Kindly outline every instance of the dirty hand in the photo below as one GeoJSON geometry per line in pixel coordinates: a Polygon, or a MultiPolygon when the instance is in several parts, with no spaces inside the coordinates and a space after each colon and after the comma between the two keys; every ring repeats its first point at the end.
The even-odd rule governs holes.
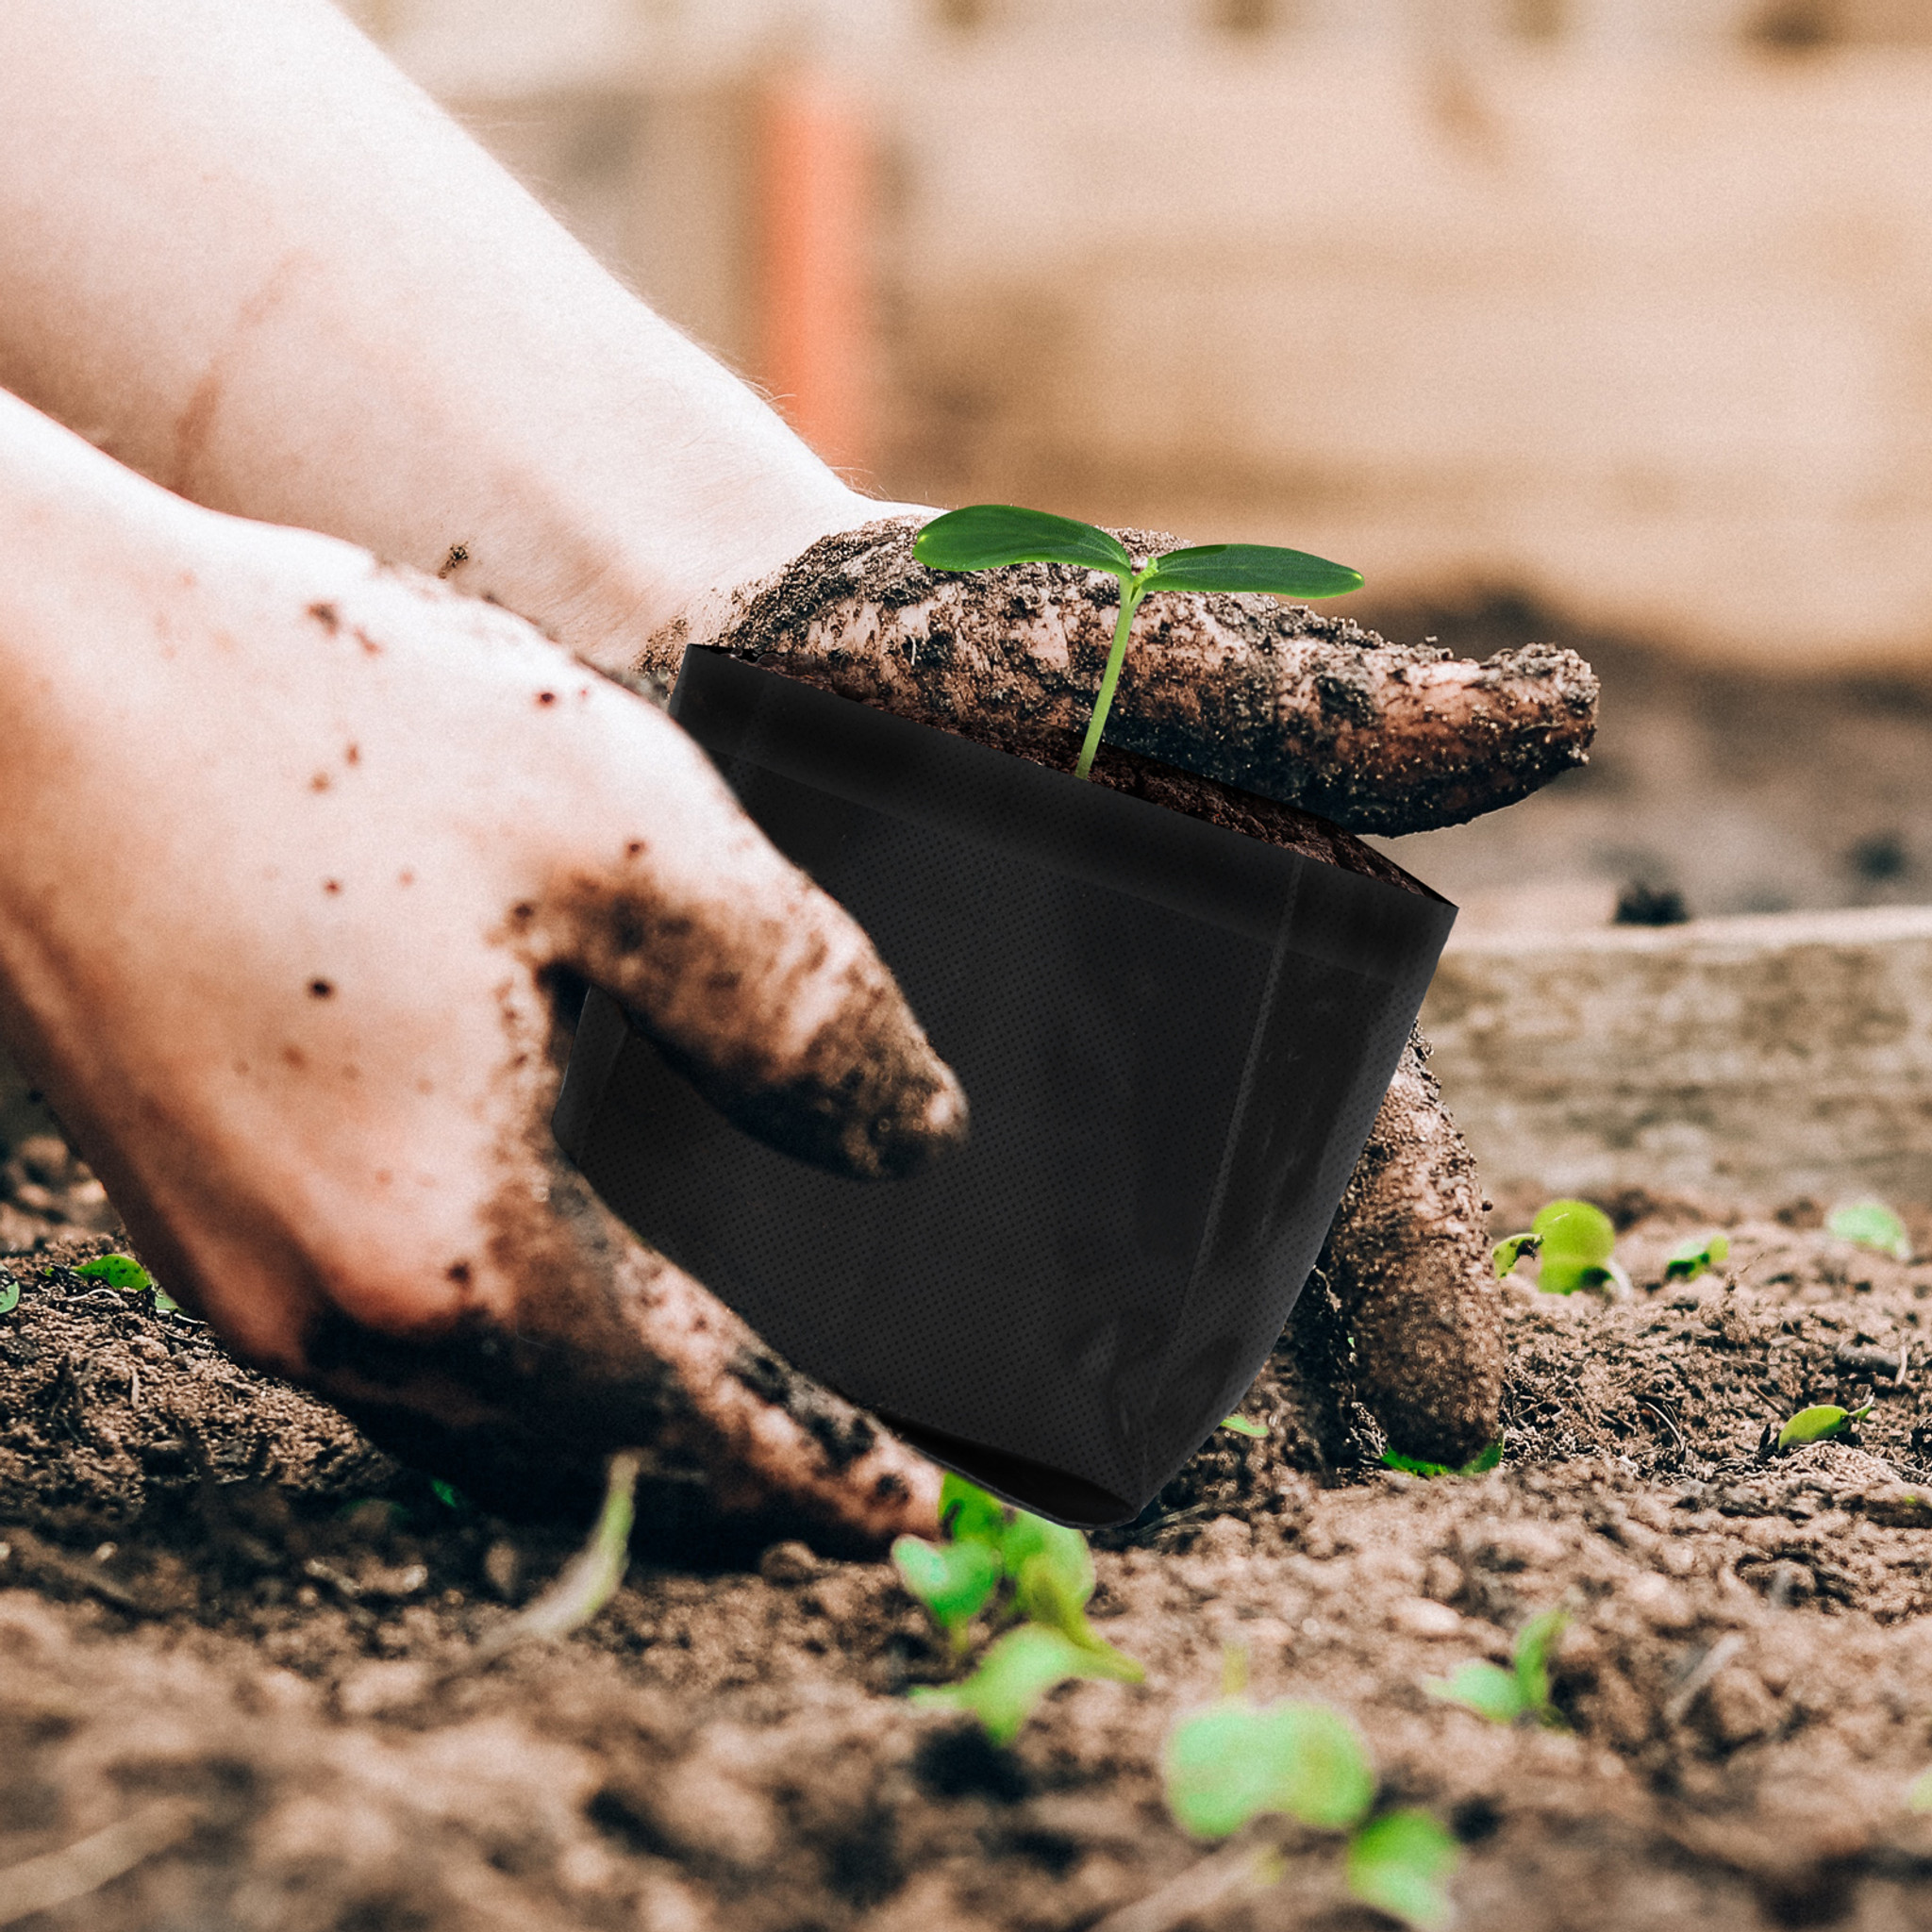
{"type": "MultiPolygon", "coordinates": [[[[1167,593],[1142,609],[1123,673],[1096,778],[1197,811],[1217,792],[1222,821],[1357,871],[1391,876],[1388,862],[1343,830],[1400,833],[1459,822],[1515,800],[1584,758],[1594,729],[1597,680],[1570,651],[1537,644],[1473,663],[1438,649],[1394,646],[1349,621],[1263,597],[1167,593]],[[1220,780],[1277,804],[1235,799],[1220,780]]],[[[957,575],[927,571],[912,556],[916,510],[822,539],[788,567],[655,634],[637,667],[669,680],[690,642],[713,643],[852,698],[1070,767],[1110,644],[1119,594],[1111,578],[1068,566],[1040,564],[957,575]]],[[[1358,1400],[1398,1449],[1459,1465],[1495,1438],[1502,1391],[1501,1306],[1474,1167],[1428,1070],[1420,1034],[1406,1052],[1331,1230],[1288,1348],[1299,1357],[1300,1385],[1320,1384],[1299,1434],[1337,1458],[1358,1452],[1351,1418],[1358,1400]]],[[[1137,564],[1179,540],[1121,529],[1137,564]]]]}
{"type": "Polygon", "coordinates": [[[8,692],[8,739],[0,772],[0,1034],[48,1096],[167,1288],[250,1357],[321,1387],[384,1436],[493,1497],[596,1492],[595,1463],[614,1445],[644,1443],[667,1476],[702,1475],[714,1513],[783,1507],[830,1538],[870,1541],[932,1521],[938,1478],[930,1466],[816,1390],[772,1402],[768,1363],[742,1322],[618,1224],[559,1158],[549,1126],[565,1043],[557,1008],[588,981],[618,995],[723,1108],[782,1123],[791,1145],[862,1177],[913,1169],[963,1129],[964,1100],[860,931],[749,824],[697,748],[660,714],[509,615],[334,540],[226,519],[172,497],[0,394],[0,510],[35,562],[0,575],[0,683],[8,692]]]}

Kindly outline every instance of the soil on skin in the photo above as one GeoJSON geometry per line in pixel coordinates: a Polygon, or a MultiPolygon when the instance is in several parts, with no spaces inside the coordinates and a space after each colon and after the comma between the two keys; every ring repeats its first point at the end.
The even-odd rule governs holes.
{"type": "MultiPolygon", "coordinates": [[[[1244,1648],[1256,1692],[1327,1700],[1359,1724],[1391,1802],[1429,1806],[1463,1839],[1462,1923],[1486,1929],[1932,1924],[1932,1824],[1905,1801],[1932,1753],[1932,1426],[1919,1358],[1932,1318],[1932,1262],[1907,1266],[1824,1236],[1811,1208],[1749,1220],[1709,1205],[1632,1200],[1609,1204],[1638,1293],[1621,1306],[1511,1289],[1507,1457],[1489,1477],[1425,1481],[1371,1468],[1303,1469],[1323,1453],[1291,1404],[1295,1370],[1286,1351],[1243,1406],[1271,1437],[1220,1436],[1163,1496],[1159,1515],[1099,1550],[1098,1627],[1148,1667],[1145,1686],[1079,1682],[1050,1696],[1009,1752],[902,1695],[956,1670],[884,1563],[833,1563],[784,1543],[743,1571],[696,1574],[641,1537],[623,1591],[591,1627],[481,1670],[446,1675],[568,1557],[575,1534],[493,1522],[375,1452],[326,1405],[234,1365],[203,1328],[70,1272],[107,1240],[58,1238],[9,1261],[23,1292],[1,1324],[0,1909],[18,1910],[19,1865],[131,1819],[158,1849],[29,1928],[411,1928],[411,1932],[562,1927],[933,1932],[1088,1927],[1204,1857],[1164,1816],[1155,1767],[1174,1715],[1215,1695],[1226,1645],[1244,1648]],[[1560,1603],[1573,1616],[1555,1668],[1564,1730],[1500,1729],[1427,1698],[1423,1680],[1507,1651],[1525,1617],[1560,1603]],[[1807,1401],[1864,1401],[1875,1402],[1857,1441],[1762,1458],[1762,1430],[1807,1401]],[[1662,1285],[1673,1242],[1728,1224],[1731,1274],[1662,1285]]],[[[1343,1895],[1334,1840],[1292,1837],[1280,1886],[1213,1908],[1214,1926],[1365,1928],[1381,1922],[1343,1895]]],[[[64,1196],[49,1189],[14,1213],[47,1238],[64,1196]]]]}

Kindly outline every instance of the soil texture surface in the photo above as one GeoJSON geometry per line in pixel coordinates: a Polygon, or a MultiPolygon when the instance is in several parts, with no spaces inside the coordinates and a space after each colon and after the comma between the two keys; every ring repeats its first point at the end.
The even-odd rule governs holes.
{"type": "MultiPolygon", "coordinates": [[[[0,1924],[153,1932],[642,1927],[667,1932],[1073,1932],[1149,1898],[1210,1856],[1168,1819],[1157,1766],[1175,1716],[1214,1698],[1229,1651],[1243,1653],[1253,1692],[1326,1701],[1360,1727],[1389,1801],[1430,1807],[1461,1840],[1460,1923],[1486,1930],[1932,1924],[1932,1822],[1907,1796],[1932,1758],[1932,1419],[1924,1398],[1932,1262],[1908,1265],[1828,1237],[1804,1205],[1755,1221],[1710,1203],[1614,1201],[1631,1299],[1556,1298],[1511,1282],[1506,1458],[1486,1477],[1425,1479],[1344,1462],[1296,1410],[1290,1346],[1242,1406],[1269,1436],[1219,1435],[1138,1527],[1100,1540],[1096,1627],[1147,1668],[1144,1685],[1079,1681],[1048,1695],[1009,1750],[904,1694],[959,1672],[885,1562],[831,1562],[792,1542],[701,1573],[644,1526],[616,1599],[575,1635],[480,1663],[479,1647],[569,1558],[581,1528],[499,1522],[375,1451],[328,1406],[234,1364],[201,1326],[72,1271],[108,1239],[55,1227],[58,1188],[11,1208],[38,1245],[8,1260],[20,1299],[1,1319],[0,1924]],[[1501,1727],[1429,1697],[1424,1684],[1472,1659],[1505,1660],[1524,1621],[1556,1605],[1571,1616],[1554,1660],[1561,1728],[1501,1727]],[[1764,1431],[1808,1402],[1873,1403],[1855,1438],[1767,1456],[1764,1431]],[[1722,1224],[1732,1241],[1724,1274],[1663,1283],[1671,1245],[1722,1224]]],[[[1190,1916],[1186,1883],[1140,1926],[1365,1928],[1387,1923],[1345,1895],[1337,1840],[1305,1831],[1287,1838],[1282,1881],[1190,1916]]]]}

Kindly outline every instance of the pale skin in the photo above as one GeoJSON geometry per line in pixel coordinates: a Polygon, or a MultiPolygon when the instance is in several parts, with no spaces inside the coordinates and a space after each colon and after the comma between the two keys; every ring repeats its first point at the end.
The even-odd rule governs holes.
{"type": "Polygon", "coordinates": [[[10,0],[0,22],[0,1036],[42,1086],[157,1269],[246,1357],[309,1379],[449,1466],[578,1473],[632,1440],[702,1466],[723,1511],[770,1508],[852,1542],[932,1524],[937,1472],[884,1435],[854,1460],[735,1379],[743,1324],[608,1216],[558,1156],[548,1130],[563,1045],[552,996],[574,981],[606,985],[701,1071],[715,1097],[779,1093],[820,1158],[866,1174],[913,1167],[963,1130],[966,1102],[860,932],[767,845],[675,725],[579,660],[620,667],[681,620],[688,632],[816,539],[882,514],[816,460],[760,400],[626,292],[321,0],[10,0]],[[426,579],[459,547],[450,586],[426,579]]]}

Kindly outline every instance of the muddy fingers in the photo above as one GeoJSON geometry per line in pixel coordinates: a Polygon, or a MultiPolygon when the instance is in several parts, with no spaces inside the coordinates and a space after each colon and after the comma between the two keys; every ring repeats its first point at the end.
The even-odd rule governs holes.
{"type": "Polygon", "coordinates": [[[1317,1271],[1354,1342],[1355,1391],[1383,1427],[1394,1448],[1413,1457],[1459,1466],[1478,1455],[1497,1435],[1503,1378],[1502,1298],[1491,1259],[1480,1186],[1466,1144],[1442,1105],[1440,1089],[1426,1063],[1427,1043],[1412,1035],[1330,1230],[1317,1271]]]}
{"type": "Polygon", "coordinates": [[[540,1203],[523,1171],[498,1189],[488,1265],[510,1280],[513,1314],[475,1317],[438,1336],[396,1340],[326,1317],[310,1338],[312,1378],[390,1448],[450,1474],[480,1501],[519,1515],[579,1509],[596,1494],[602,1459],[617,1447],[641,1445],[647,1457],[641,1522],[684,1551],[754,1548],[778,1535],[808,1533],[825,1548],[873,1552],[902,1531],[933,1529],[940,1474],[858,1410],[797,1374],[695,1280],[641,1243],[599,1204],[579,1176],[544,1156],[548,1197],[540,1203]]]}
{"type": "MultiPolygon", "coordinates": [[[[1353,622],[1263,597],[1167,593],[1150,600],[1138,621],[1107,733],[1113,745],[1308,809],[1354,830],[1393,835],[1462,822],[1525,795],[1584,759],[1594,730],[1597,680],[1580,658],[1549,645],[1526,645],[1475,664],[1436,648],[1392,645],[1353,622]]],[[[1041,747],[1070,766],[1108,655],[1120,595],[1114,579],[1066,565],[1040,564],[962,575],[931,573],[911,557],[917,519],[900,518],[821,540],[777,575],[735,594],[728,620],[710,641],[880,708],[1012,748],[1041,747]]],[[[670,676],[691,633],[676,625],[651,640],[641,667],[670,676]]],[[[1118,531],[1138,562],[1173,541],[1144,532],[1118,531]]]]}

